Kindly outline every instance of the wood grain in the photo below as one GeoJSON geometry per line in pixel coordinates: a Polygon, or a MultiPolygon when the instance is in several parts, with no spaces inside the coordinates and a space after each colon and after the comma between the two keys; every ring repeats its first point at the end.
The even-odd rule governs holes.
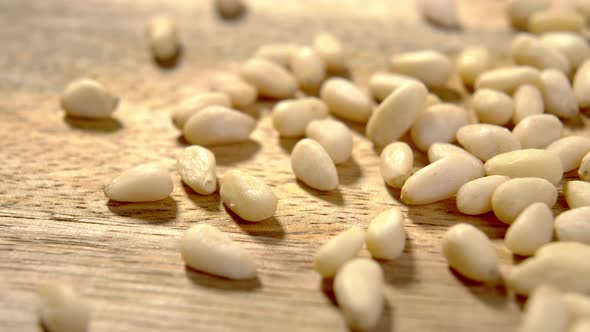
{"type": "MultiPolygon", "coordinates": [[[[421,22],[412,1],[280,1],[251,0],[247,15],[238,21],[226,22],[215,15],[208,1],[52,0],[0,0],[1,41],[0,70],[0,229],[0,326],[2,331],[40,331],[36,316],[34,290],[39,283],[58,281],[70,283],[91,300],[93,309],[91,331],[316,331],[347,330],[334,301],[330,281],[324,281],[310,268],[314,250],[331,236],[354,224],[365,227],[373,216],[399,202],[399,191],[385,187],[378,172],[378,153],[362,135],[363,127],[356,125],[353,159],[338,167],[341,186],[335,191],[323,194],[296,182],[290,170],[288,155],[296,140],[279,139],[267,115],[273,103],[264,101],[247,111],[259,119],[258,127],[248,143],[213,148],[221,174],[237,167],[266,180],[281,200],[275,217],[257,224],[244,222],[223,207],[217,194],[201,197],[182,185],[174,168],[175,156],[186,145],[170,122],[169,108],[183,98],[206,88],[207,77],[217,70],[233,70],[260,45],[271,42],[309,43],[315,33],[326,29],[338,35],[350,50],[354,79],[364,86],[370,72],[385,68],[389,56],[397,51],[433,48],[454,54],[465,45],[484,44],[500,56],[513,34],[505,25],[500,1],[459,1],[464,30],[439,30],[421,22]],[[210,223],[229,233],[257,258],[259,278],[252,282],[229,281],[186,269],[179,255],[178,244],[183,231],[198,221],[210,223]],[[124,169],[149,161],[160,161],[169,166],[176,185],[171,198],[155,203],[125,204],[107,201],[101,187],[124,169]],[[82,75],[97,78],[123,99],[113,119],[96,122],[64,117],[58,106],[58,95],[67,82],[82,75]],[[143,39],[145,19],[162,11],[178,18],[184,51],[176,68],[161,69],[152,62],[143,39]]],[[[507,331],[517,326],[520,305],[507,295],[505,290],[468,282],[450,271],[440,253],[439,241],[446,228],[460,221],[475,224],[497,242],[504,266],[513,260],[500,241],[506,229],[491,213],[478,218],[461,215],[451,200],[425,206],[405,208],[409,241],[402,257],[392,262],[380,262],[386,276],[386,307],[377,331],[507,331]]],[[[572,131],[588,135],[585,117],[567,123],[572,131]]],[[[442,97],[455,99],[466,94],[449,89],[439,92],[442,97]]],[[[424,153],[417,153],[417,163],[425,164],[424,153]]],[[[561,198],[555,211],[566,208],[561,198]]]]}

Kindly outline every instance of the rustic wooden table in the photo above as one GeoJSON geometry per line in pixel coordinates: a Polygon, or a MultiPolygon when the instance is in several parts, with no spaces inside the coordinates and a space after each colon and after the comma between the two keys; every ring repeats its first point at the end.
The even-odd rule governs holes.
{"type": "MultiPolygon", "coordinates": [[[[330,282],[324,281],[310,268],[314,250],[331,236],[354,224],[365,227],[372,217],[399,202],[399,191],[386,188],[379,175],[377,154],[362,134],[363,128],[356,126],[353,159],[338,167],[341,186],[336,192],[320,193],[296,182],[291,172],[288,155],[295,141],[278,138],[267,115],[272,103],[263,103],[248,111],[260,121],[249,143],[214,148],[221,174],[237,167],[267,180],[281,200],[275,218],[254,224],[241,222],[220,204],[219,195],[199,196],[183,185],[174,169],[175,157],[185,144],[171,123],[167,108],[183,98],[206,88],[207,77],[217,70],[233,70],[259,46],[271,42],[309,43],[316,32],[327,29],[340,37],[351,53],[354,80],[364,86],[370,73],[386,67],[388,57],[395,52],[428,48],[454,53],[466,45],[484,44],[500,55],[513,34],[504,21],[501,1],[460,1],[460,15],[466,26],[460,30],[441,30],[422,23],[412,1],[313,0],[291,1],[250,0],[249,12],[242,19],[230,22],[219,19],[206,0],[179,1],[131,0],[0,0],[0,161],[0,331],[40,331],[34,309],[36,284],[54,281],[70,283],[91,300],[93,309],[91,331],[322,331],[347,329],[334,300],[330,282]],[[256,282],[228,281],[186,269],[179,255],[179,239],[186,229],[199,221],[214,224],[242,244],[257,259],[259,278],[256,282]],[[121,171],[147,161],[164,161],[174,176],[176,186],[171,198],[156,203],[124,204],[107,201],[100,188],[121,171]],[[112,120],[96,122],[65,118],[58,106],[58,96],[67,82],[82,75],[99,79],[123,99],[112,120]],[[145,19],[163,11],[177,18],[185,50],[177,67],[161,69],[150,58],[143,36],[145,19]]],[[[408,244],[401,259],[381,263],[386,279],[386,306],[377,331],[509,331],[517,325],[520,308],[504,289],[471,283],[455,275],[447,266],[439,250],[441,236],[449,226],[461,221],[475,224],[497,242],[503,264],[510,264],[512,257],[500,242],[506,228],[490,214],[475,218],[460,215],[451,199],[437,204],[403,208],[407,216],[408,244]]],[[[573,130],[586,133],[586,120],[581,118],[567,124],[573,130]]],[[[418,152],[416,162],[424,164],[426,157],[418,152]]],[[[445,98],[457,97],[455,93],[441,92],[445,98]]],[[[556,210],[566,207],[561,198],[556,210]]]]}

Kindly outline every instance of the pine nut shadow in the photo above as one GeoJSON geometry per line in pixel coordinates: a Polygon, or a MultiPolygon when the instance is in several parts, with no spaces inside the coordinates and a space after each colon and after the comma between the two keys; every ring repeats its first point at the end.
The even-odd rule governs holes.
{"type": "Polygon", "coordinates": [[[338,173],[339,183],[344,185],[353,184],[357,182],[363,176],[363,172],[360,166],[353,155],[348,160],[342,163],[336,165],[338,173]]]}
{"type": "Polygon", "coordinates": [[[301,138],[293,138],[279,137],[278,141],[279,145],[284,152],[289,155],[290,155],[294,147],[301,138]]]}
{"type": "Polygon", "coordinates": [[[406,245],[401,256],[393,260],[387,260],[377,259],[377,261],[382,267],[384,274],[384,278],[387,283],[391,285],[402,286],[414,283],[416,278],[415,259],[413,252],[413,247],[411,239],[408,237],[406,240],[406,245]]]}
{"type": "Polygon", "coordinates": [[[100,133],[110,133],[118,131],[123,128],[123,124],[117,118],[111,117],[100,119],[89,119],[80,117],[76,117],[68,115],[64,115],[63,120],[69,127],[86,131],[90,131],[100,133]]]}
{"type": "Polygon", "coordinates": [[[260,151],[261,147],[260,143],[254,140],[250,139],[246,141],[241,143],[222,145],[213,146],[207,147],[215,154],[217,165],[232,165],[244,161],[248,160],[252,158],[260,151]]]}
{"type": "Polygon", "coordinates": [[[201,195],[192,190],[189,186],[182,182],[182,187],[185,193],[189,200],[199,207],[208,211],[215,212],[220,211],[219,204],[220,206],[220,197],[218,191],[215,192],[209,195],[201,195]]]}
{"type": "MultiPolygon", "coordinates": [[[[229,209],[227,206],[223,205],[224,208],[228,215],[233,219],[237,226],[241,228],[245,232],[250,235],[255,237],[262,237],[271,239],[275,239],[281,241],[285,238],[286,233],[283,227],[279,221],[275,216],[269,218],[258,222],[252,222],[245,220],[229,209]]],[[[272,244],[272,242],[265,241],[263,242],[268,243],[272,244]]]]}
{"type": "Polygon", "coordinates": [[[310,187],[298,179],[297,178],[296,182],[298,186],[309,194],[313,196],[323,200],[329,203],[334,205],[343,206],[345,202],[342,194],[339,188],[329,191],[322,191],[314,189],[310,187]]]}
{"type": "Polygon", "coordinates": [[[261,288],[262,285],[258,277],[250,280],[233,280],[209,274],[208,273],[195,270],[185,265],[185,272],[187,279],[191,281],[194,285],[209,288],[214,288],[226,291],[252,291],[261,288]]]}
{"type": "Polygon", "coordinates": [[[177,67],[179,64],[184,55],[184,47],[183,45],[179,43],[177,47],[177,51],[175,55],[170,58],[166,59],[159,59],[152,55],[152,59],[155,64],[160,68],[162,69],[171,70],[177,67]]]}
{"type": "Polygon", "coordinates": [[[119,202],[110,200],[106,203],[109,211],[119,216],[131,218],[153,223],[163,223],[175,220],[177,216],[178,210],[176,201],[173,198],[169,197],[163,200],[152,202],[130,203],[119,202]]]}
{"type": "Polygon", "coordinates": [[[472,296],[481,302],[491,307],[498,308],[498,309],[504,307],[509,303],[508,298],[508,293],[505,287],[501,285],[491,285],[471,280],[463,276],[453,269],[450,266],[449,269],[456,279],[462,283],[465,288],[469,291],[472,296]]]}

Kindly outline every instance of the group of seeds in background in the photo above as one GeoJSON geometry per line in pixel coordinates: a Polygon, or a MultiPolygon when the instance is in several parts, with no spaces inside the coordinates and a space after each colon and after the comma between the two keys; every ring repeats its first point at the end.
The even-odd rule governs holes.
{"type": "MultiPolygon", "coordinates": [[[[385,184],[401,190],[400,200],[409,205],[423,205],[455,197],[458,210],[470,216],[493,212],[500,221],[509,225],[503,242],[512,253],[531,257],[505,271],[500,270],[495,247],[484,233],[468,223],[452,226],[442,238],[442,253],[451,267],[461,275],[481,283],[504,284],[518,294],[529,295],[520,331],[588,331],[590,319],[590,182],[590,139],[578,136],[562,137],[562,119],[577,117],[580,108],[590,107],[590,47],[581,34],[590,11],[590,1],[579,1],[578,11],[554,11],[546,0],[511,0],[505,8],[513,27],[531,32],[515,35],[508,52],[513,64],[501,68],[488,49],[477,45],[461,51],[454,64],[447,55],[434,50],[413,51],[392,56],[389,72],[377,72],[369,78],[370,96],[349,79],[329,76],[348,70],[347,53],[336,37],[325,32],[317,35],[311,46],[288,44],[265,45],[241,65],[240,73],[218,73],[209,80],[210,91],[187,99],[171,112],[172,121],[191,145],[178,156],[177,168],[182,180],[198,194],[207,195],[217,191],[216,158],[206,146],[245,142],[257,125],[254,119],[238,110],[254,104],[259,97],[280,100],[271,112],[272,124],[281,137],[303,137],[291,151],[291,167],[296,179],[317,190],[328,191],[338,188],[337,164],[350,159],[353,146],[352,133],[346,124],[328,115],[366,125],[366,137],[382,150],[380,169],[385,184]],[[443,102],[428,89],[445,86],[455,72],[473,93],[468,108],[443,102]],[[562,190],[570,209],[554,218],[551,208],[556,202],[563,174],[578,169],[579,181],[567,181],[562,190]],[[430,164],[418,170],[411,145],[401,140],[407,133],[417,149],[427,153],[430,164]]],[[[317,250],[312,267],[324,278],[334,278],[334,293],[350,327],[367,331],[376,325],[383,307],[383,276],[380,266],[371,259],[355,257],[364,244],[375,259],[394,259],[400,256],[405,246],[404,214],[396,206],[372,219],[366,231],[356,226],[337,234],[317,250]]],[[[188,229],[181,241],[182,259],[192,268],[231,279],[249,279],[257,277],[255,260],[228,236],[213,226],[201,223],[188,229]]],[[[279,200],[264,181],[239,170],[230,170],[221,178],[219,191],[222,202],[244,220],[258,222],[273,216],[279,200]]],[[[167,170],[158,164],[144,164],[123,173],[103,189],[107,198],[127,202],[154,201],[170,196],[174,184],[167,170]]],[[[62,107],[69,115],[96,118],[110,116],[119,101],[97,82],[85,79],[69,84],[62,97],[62,107]]],[[[179,43],[176,27],[170,18],[158,17],[148,24],[148,40],[154,57],[164,61],[177,55],[179,43]]],[[[425,18],[438,25],[455,28],[460,25],[453,0],[422,0],[419,4],[425,18]]],[[[55,288],[39,292],[46,301],[60,302],[66,310],[81,300],[67,289],[55,288]]],[[[223,17],[245,10],[240,1],[216,1],[223,17]]],[[[57,313],[42,312],[43,321],[52,328],[57,313]]]]}

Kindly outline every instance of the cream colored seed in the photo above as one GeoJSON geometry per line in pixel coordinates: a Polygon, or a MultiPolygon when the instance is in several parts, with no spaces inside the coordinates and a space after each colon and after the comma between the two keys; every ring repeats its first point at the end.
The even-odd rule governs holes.
{"type": "MultiPolygon", "coordinates": [[[[576,293],[568,293],[563,295],[563,300],[568,307],[570,315],[572,320],[590,319],[590,296],[585,295],[576,293]]],[[[590,330],[582,330],[585,331],[590,331],[590,330]]]]}
{"type": "Polygon", "coordinates": [[[465,157],[470,158],[476,162],[480,163],[483,167],[483,164],[480,159],[476,157],[469,152],[458,146],[452,144],[446,143],[433,143],[428,150],[428,162],[432,163],[443,158],[454,155],[464,156],[465,157]]]}
{"type": "Polygon", "coordinates": [[[513,116],[514,110],[514,104],[512,98],[508,95],[502,92],[489,89],[481,89],[476,91],[473,96],[471,104],[480,122],[498,125],[504,125],[508,123],[513,116]]]}
{"type": "Polygon", "coordinates": [[[519,65],[526,65],[534,67],[538,69],[547,69],[551,68],[556,69],[566,74],[570,72],[571,66],[568,59],[563,54],[556,50],[548,47],[536,38],[528,34],[520,34],[513,39],[511,44],[510,51],[511,56],[514,62],[519,65]]]}
{"type": "Polygon", "coordinates": [[[320,97],[328,106],[331,112],[336,115],[345,119],[362,123],[367,123],[375,105],[368,95],[363,92],[360,88],[350,81],[342,78],[330,78],[323,83],[320,92],[320,97]]]}
{"type": "Polygon", "coordinates": [[[406,232],[404,228],[404,218],[400,207],[394,207],[386,211],[382,212],[375,218],[371,222],[367,230],[366,242],[367,248],[374,258],[383,259],[394,259],[399,257],[404,250],[406,238],[406,232]]]}
{"type": "Polygon", "coordinates": [[[419,7],[424,18],[433,24],[448,28],[456,28],[460,26],[459,20],[457,15],[456,2],[455,0],[419,0],[419,7]]]}
{"type": "Polygon", "coordinates": [[[583,181],[568,181],[563,188],[563,193],[570,209],[574,209],[580,207],[586,206],[590,206],[590,183],[583,181]]]}
{"type": "Polygon", "coordinates": [[[349,128],[341,122],[330,119],[324,119],[322,120],[314,120],[310,122],[305,131],[306,136],[318,142],[326,151],[335,164],[340,164],[351,158],[353,146],[353,136],[349,128]]]}
{"type": "Polygon", "coordinates": [[[415,145],[422,151],[427,151],[432,144],[437,142],[448,143],[455,141],[456,133],[460,128],[469,124],[469,117],[467,112],[462,108],[453,104],[441,103],[429,107],[420,113],[411,128],[411,137],[415,145]]]}
{"type": "Polygon", "coordinates": [[[355,257],[362,247],[365,240],[365,233],[361,228],[354,226],[340,233],[331,238],[318,249],[315,254],[313,264],[314,270],[316,271],[325,278],[329,278],[334,276],[342,265],[354,257],[355,257]]]}
{"type": "Polygon", "coordinates": [[[334,291],[336,299],[349,326],[352,330],[359,331],[370,331],[377,325],[383,309],[384,303],[383,295],[384,287],[383,273],[380,266],[374,260],[363,258],[356,258],[345,263],[338,272],[334,280],[334,291]]]}
{"type": "Polygon", "coordinates": [[[220,199],[226,206],[244,220],[255,222],[261,221],[269,218],[273,216],[277,209],[278,199],[275,195],[272,190],[263,180],[237,170],[226,172],[221,182],[220,189],[220,199]]]}
{"type": "Polygon", "coordinates": [[[541,83],[540,72],[535,68],[527,66],[514,66],[510,67],[490,70],[483,73],[477,77],[475,85],[475,90],[486,88],[511,93],[523,85],[528,84],[540,87],[541,83]]]}
{"type": "Polygon", "coordinates": [[[203,93],[192,97],[184,101],[178,106],[173,109],[171,114],[172,122],[176,128],[182,130],[189,119],[199,111],[209,106],[219,106],[230,107],[231,103],[229,97],[225,93],[215,92],[209,92],[207,93],[203,93]]]}
{"type": "Polygon", "coordinates": [[[580,165],[583,158],[586,154],[590,152],[590,139],[580,136],[568,136],[560,139],[554,142],[547,147],[546,150],[557,155],[561,160],[564,172],[568,172],[577,169],[580,165]]]}
{"type": "Polygon", "coordinates": [[[243,0],[216,0],[214,1],[216,8],[217,12],[224,18],[234,18],[238,17],[243,14],[246,9],[246,7],[243,0]]]}
{"type": "Polygon", "coordinates": [[[297,82],[293,75],[284,68],[274,62],[261,58],[253,58],[245,62],[241,68],[241,77],[247,82],[257,88],[259,96],[263,96],[278,99],[292,98],[297,90],[297,82]]]}
{"type": "Polygon", "coordinates": [[[515,125],[519,123],[524,119],[529,116],[543,113],[544,111],[543,97],[539,89],[535,86],[526,84],[519,87],[515,92],[513,96],[514,110],[512,121],[515,125]]]}
{"type": "Polygon", "coordinates": [[[174,185],[171,177],[168,171],[163,166],[153,163],[148,163],[137,166],[122,173],[109,184],[104,187],[104,193],[106,197],[114,201],[127,202],[145,202],[161,200],[167,198],[172,193],[174,185]]]}
{"type": "Polygon", "coordinates": [[[585,260],[590,259],[590,246],[582,243],[577,242],[565,241],[559,242],[553,242],[546,244],[537,250],[534,257],[575,257],[579,257],[585,260]]]}
{"type": "Polygon", "coordinates": [[[492,211],[492,202],[491,204],[492,195],[496,188],[511,178],[499,175],[493,175],[476,179],[468,182],[461,186],[456,197],[456,203],[458,210],[465,214],[472,215],[477,215],[486,213],[492,211]]]}
{"type": "Polygon", "coordinates": [[[583,157],[578,170],[578,175],[581,180],[585,181],[590,182],[590,153],[588,153],[583,157]]]}
{"type": "Polygon", "coordinates": [[[572,209],[562,213],[555,218],[555,229],[556,237],[561,241],[574,241],[590,245],[590,205],[578,208],[572,209]]]}
{"type": "Polygon", "coordinates": [[[64,284],[44,284],[37,288],[38,305],[37,309],[41,323],[47,332],[86,332],[90,323],[91,311],[89,303],[72,288],[64,284]]]}
{"type": "Polygon", "coordinates": [[[258,96],[258,93],[255,87],[246,82],[237,75],[226,73],[221,73],[213,76],[209,82],[209,86],[212,91],[215,91],[225,93],[229,98],[233,107],[241,109],[249,106],[255,103],[258,96]]]}
{"type": "Polygon", "coordinates": [[[482,160],[486,161],[495,156],[504,153],[520,149],[521,145],[517,138],[507,129],[499,126],[487,124],[473,124],[462,127],[458,130],[456,135],[457,139],[462,146],[471,153],[482,160]]]}
{"type": "Polygon", "coordinates": [[[306,128],[313,120],[325,118],[329,112],[326,104],[321,99],[313,97],[308,97],[306,98],[282,101],[276,104],[272,111],[271,116],[274,128],[276,129],[281,137],[297,137],[304,136],[306,128]]]}
{"type": "Polygon", "coordinates": [[[522,30],[526,30],[528,27],[528,23],[530,16],[536,12],[543,11],[549,7],[549,0],[510,0],[507,5],[505,9],[507,15],[511,22],[512,26],[518,29],[522,30]]]}
{"type": "Polygon", "coordinates": [[[259,47],[255,53],[255,58],[262,58],[271,61],[284,67],[288,67],[291,56],[302,46],[295,44],[267,44],[259,47]]]}
{"type": "Polygon", "coordinates": [[[396,55],[391,58],[391,71],[416,78],[426,85],[436,87],[445,85],[452,74],[453,66],[449,59],[440,52],[432,50],[410,52],[396,55]]]}
{"type": "Polygon", "coordinates": [[[310,47],[301,47],[291,55],[289,66],[295,77],[299,83],[299,86],[306,91],[317,91],[325,78],[326,74],[325,64],[323,59],[315,50],[310,47]]]}
{"type": "Polygon", "coordinates": [[[573,84],[573,90],[577,100],[580,108],[586,108],[590,107],[590,59],[582,64],[578,69],[574,77],[573,84]]]}
{"type": "Polygon", "coordinates": [[[528,29],[531,33],[540,34],[550,32],[580,32],[584,25],[584,18],[580,15],[574,12],[568,11],[542,11],[534,14],[529,18],[528,29]]]}
{"type": "Polygon", "coordinates": [[[60,102],[62,109],[70,116],[99,119],[110,117],[118,105],[119,99],[106,90],[104,86],[100,83],[91,79],[83,78],[69,83],[65,89],[61,97],[60,102]]]}
{"type": "Polygon", "coordinates": [[[533,177],[539,177],[547,180],[555,185],[559,183],[563,174],[563,168],[560,160],[555,154],[539,149],[524,149],[501,154],[496,156],[485,163],[484,168],[487,175],[504,175],[512,178],[533,177]]]}
{"type": "Polygon", "coordinates": [[[177,160],[177,169],[184,183],[185,183],[192,189],[199,194],[204,195],[212,194],[217,189],[216,164],[216,160],[214,154],[209,150],[200,146],[192,146],[184,149],[177,160]]]}
{"type": "Polygon", "coordinates": [[[481,164],[470,158],[459,156],[449,156],[433,163],[419,170],[408,178],[404,184],[401,191],[401,199],[404,203],[412,205],[421,205],[428,204],[446,199],[454,196],[462,185],[470,181],[483,176],[483,171],[481,164]]]}
{"type": "Polygon", "coordinates": [[[366,136],[378,146],[384,146],[399,139],[414,123],[420,113],[424,110],[426,101],[427,90],[424,85],[418,82],[411,82],[405,84],[396,90],[391,94],[380,104],[371,117],[366,128],[366,136]]]}
{"type": "Polygon", "coordinates": [[[186,231],[181,240],[181,252],[182,258],[186,264],[193,269],[230,279],[239,280],[252,279],[256,278],[256,265],[254,259],[237,243],[232,240],[229,236],[210,224],[199,223],[191,227],[186,231]]]}
{"type": "Polygon", "coordinates": [[[532,293],[526,303],[524,310],[524,315],[521,321],[519,332],[527,332],[554,331],[556,332],[565,331],[568,325],[569,319],[568,307],[563,300],[561,293],[551,287],[545,286],[538,286],[532,293]]]}
{"type": "Polygon", "coordinates": [[[337,170],[333,161],[325,149],[317,142],[311,139],[307,138],[298,142],[294,147],[291,153],[291,166],[294,173],[297,178],[307,185],[318,190],[328,191],[336,189],[338,185],[338,177],[337,170]]]}
{"type": "Polygon", "coordinates": [[[314,49],[317,53],[324,61],[327,72],[334,73],[341,73],[347,71],[348,67],[348,62],[346,52],[338,39],[333,35],[327,32],[323,32],[316,35],[313,42],[314,49]]]}
{"type": "Polygon", "coordinates": [[[388,96],[404,84],[410,82],[416,82],[417,80],[412,77],[400,74],[384,72],[378,72],[373,74],[370,78],[369,83],[369,88],[374,98],[379,101],[383,101],[388,96]]]}
{"type": "Polygon", "coordinates": [[[545,203],[538,202],[530,205],[522,211],[510,226],[506,232],[504,241],[507,248],[513,253],[519,255],[528,256],[533,255],[538,248],[550,242],[553,236],[553,215],[549,207],[545,203]]]}
{"type": "Polygon", "coordinates": [[[473,86],[478,76],[484,72],[490,69],[492,60],[489,50],[484,47],[477,46],[473,47],[469,47],[465,49],[459,54],[456,65],[457,70],[462,79],[463,83],[467,86],[473,86]]]}
{"type": "Polygon", "coordinates": [[[251,117],[238,111],[222,106],[208,106],[198,112],[190,118],[183,128],[183,135],[189,143],[206,146],[227,144],[238,143],[247,141],[251,133],[256,128],[256,121],[251,117]]]}
{"type": "Polygon", "coordinates": [[[494,213],[499,220],[507,224],[511,224],[518,216],[523,211],[530,205],[534,203],[539,202],[546,204],[548,207],[552,207],[557,202],[557,191],[554,185],[545,179],[531,177],[529,178],[517,178],[511,179],[498,186],[492,195],[492,206],[494,213]]]}
{"type": "Polygon", "coordinates": [[[556,50],[557,50],[567,57],[573,69],[576,68],[583,63],[586,59],[590,57],[590,47],[582,36],[576,33],[560,32],[550,33],[544,34],[540,37],[540,41],[547,46],[556,50]]]}
{"type": "Polygon", "coordinates": [[[413,152],[410,146],[403,142],[395,142],[386,146],[381,153],[380,158],[380,171],[384,181],[390,186],[394,188],[401,188],[407,179],[411,174],[414,160],[413,159],[413,152]]]}
{"type": "Polygon", "coordinates": [[[513,135],[517,137],[520,142],[522,148],[526,149],[533,148],[544,148],[561,137],[563,126],[561,122],[556,116],[548,114],[538,114],[526,117],[515,126],[513,130],[513,135]]]}
{"type": "Polygon", "coordinates": [[[543,98],[546,111],[562,118],[570,118],[576,116],[579,112],[578,102],[568,79],[563,73],[555,70],[546,70],[541,73],[543,98]]]}
{"type": "Polygon", "coordinates": [[[442,252],[450,266],[460,274],[472,280],[483,282],[494,282],[498,280],[499,276],[497,256],[493,245],[489,239],[484,233],[473,226],[468,224],[460,223],[449,228],[443,237],[442,242],[442,252]]]}
{"type": "Polygon", "coordinates": [[[178,35],[174,21],[170,17],[161,15],[153,18],[148,22],[147,31],[147,36],[148,42],[154,56],[157,60],[164,61],[172,59],[178,54],[179,46],[180,44],[178,39],[178,35]]]}

